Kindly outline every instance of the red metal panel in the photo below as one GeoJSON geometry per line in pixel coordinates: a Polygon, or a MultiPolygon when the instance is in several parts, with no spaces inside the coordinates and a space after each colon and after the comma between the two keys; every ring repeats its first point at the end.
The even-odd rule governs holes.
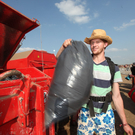
{"type": "MultiPolygon", "coordinates": [[[[27,68],[26,72],[28,73],[30,69],[36,70],[37,76],[33,78],[30,77],[30,75],[21,81],[19,78],[19,80],[7,81],[2,81],[2,85],[0,85],[0,106],[2,106],[2,108],[0,108],[1,115],[0,116],[0,132],[3,134],[11,134],[11,133],[23,135],[21,134],[28,134],[35,135],[39,134],[44,135],[46,134],[45,124],[44,105],[45,101],[44,96],[44,92],[48,93],[49,85],[50,85],[50,81],[46,75],[42,72],[38,70],[35,68],[27,68]],[[3,91],[6,91],[5,96],[3,91]],[[42,77],[39,76],[43,75],[42,76],[42,77]]],[[[49,130],[49,135],[54,135],[55,133],[55,129],[53,123],[49,130]]]]}
{"type": "Polygon", "coordinates": [[[11,69],[24,68],[28,67],[27,63],[28,64],[27,60],[28,61],[25,57],[24,59],[20,59],[8,61],[6,67],[6,69],[11,69]]]}
{"type": "MultiPolygon", "coordinates": [[[[7,69],[16,69],[20,71],[25,77],[17,80],[0,81],[0,134],[13,134],[22,135],[27,134],[36,135],[40,134],[41,135],[46,135],[45,122],[45,107],[46,97],[48,93],[51,80],[55,69],[56,61],[54,54],[50,54],[44,51],[37,51],[35,50],[31,52],[32,53],[23,59],[13,60],[7,63],[7,69]]],[[[4,69],[7,62],[11,57],[18,47],[19,42],[23,38],[26,33],[35,28],[39,25],[36,21],[31,20],[14,9],[4,3],[0,0],[0,45],[1,50],[0,55],[0,70],[4,69]]],[[[53,123],[49,129],[49,135],[55,135],[55,128],[53,123]]]]}
{"type": "MultiPolygon", "coordinates": [[[[55,56],[53,55],[55,54],[51,54],[44,51],[42,51],[33,50],[30,54],[22,59],[10,60],[7,64],[7,69],[15,69],[27,67],[35,67],[49,76],[52,77],[54,72],[57,61],[55,56]]],[[[22,52],[20,55],[24,55],[22,52]]],[[[15,56],[17,55],[16,53],[15,56]]]]}
{"type": "Polygon", "coordinates": [[[55,68],[57,62],[56,58],[54,54],[47,53],[46,51],[41,51],[33,50],[33,51],[28,58],[28,65],[31,67],[35,67],[40,70],[46,74],[51,77],[53,76],[55,68]]]}
{"type": "Polygon", "coordinates": [[[15,94],[15,90],[19,90],[20,88],[20,81],[22,80],[13,80],[11,81],[0,81],[0,97],[6,96],[9,95],[15,94]]]}
{"type": "Polygon", "coordinates": [[[18,111],[16,110],[18,107],[18,98],[16,94],[8,96],[5,96],[1,98],[0,99],[0,109],[1,107],[0,112],[0,125],[4,124],[9,121],[12,120],[18,116],[18,111]]]}
{"type": "Polygon", "coordinates": [[[36,20],[32,20],[28,18],[22,14],[17,11],[6,4],[4,2],[0,1],[0,49],[0,69],[3,69],[5,66],[7,62],[11,57],[12,55],[15,51],[18,46],[19,43],[26,33],[32,30],[38,26],[40,25],[38,24],[37,24],[36,20]]]}
{"type": "MultiPolygon", "coordinates": [[[[27,68],[20,68],[16,69],[18,70],[23,74],[25,75],[28,74],[32,77],[31,78],[39,79],[38,78],[45,77],[45,74],[36,68],[34,67],[29,67],[31,68],[25,67],[27,68]]],[[[44,78],[44,79],[45,79],[46,78],[44,78]]]]}
{"type": "MultiPolygon", "coordinates": [[[[25,79],[21,81],[19,87],[16,83],[16,88],[15,86],[11,87],[12,81],[5,81],[4,80],[6,88],[3,87],[3,89],[1,86],[0,92],[0,107],[1,105],[0,112],[0,132],[2,133],[11,134],[12,132],[16,134],[20,134],[20,135],[27,132],[29,135],[30,131],[32,135],[41,134],[43,134],[42,135],[46,133],[44,122],[45,118],[44,117],[44,87],[41,86],[33,82],[31,82],[31,80],[30,76],[26,76],[26,78],[25,79]],[[9,90],[10,92],[8,92],[6,92],[7,96],[6,94],[4,97],[3,92],[1,96],[1,91],[4,91],[5,88],[7,91],[9,90]],[[12,127],[12,129],[8,130],[5,129],[8,127],[12,127]],[[11,90],[12,90],[13,95],[8,93],[11,93],[11,90]],[[10,122],[10,121],[14,121],[15,123],[10,122]],[[10,86],[10,90],[9,88],[8,86],[10,86]],[[7,84],[6,82],[7,82],[9,83],[7,84]],[[6,128],[5,126],[6,124],[6,128]]],[[[45,78],[42,78],[42,80],[44,79],[45,81],[45,78]]]]}

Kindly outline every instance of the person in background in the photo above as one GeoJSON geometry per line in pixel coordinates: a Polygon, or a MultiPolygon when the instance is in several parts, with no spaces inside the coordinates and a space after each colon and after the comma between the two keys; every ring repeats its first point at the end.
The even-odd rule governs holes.
{"type": "MultiPolygon", "coordinates": [[[[107,61],[105,57],[105,51],[106,47],[112,43],[112,41],[111,37],[107,36],[105,31],[101,29],[95,29],[97,30],[93,30],[93,31],[90,38],[85,37],[84,42],[90,45],[90,48],[92,52],[94,65],[93,66],[93,75],[94,79],[93,84],[91,91],[90,98],[91,96],[90,101],[92,101],[92,106],[94,106],[94,111],[95,115],[94,116],[92,115],[91,106],[88,106],[88,104],[83,105],[80,111],[78,121],[78,129],[77,134],[80,135],[93,135],[93,133],[96,133],[97,135],[102,134],[102,135],[107,134],[114,135],[116,134],[115,129],[115,120],[113,111],[111,106],[111,102],[108,103],[107,110],[106,112],[102,112],[103,107],[105,103],[106,95],[112,91],[112,99],[116,108],[117,111],[121,119],[123,128],[125,132],[129,135],[133,135],[133,131],[131,127],[128,125],[124,111],[123,101],[121,96],[118,82],[122,81],[121,75],[118,67],[115,64],[115,72],[113,84],[113,88],[111,88],[111,76],[109,67],[107,61]],[[101,101],[98,99],[102,99],[101,101]]],[[[73,39],[69,39],[65,40],[58,52],[56,56],[57,59],[65,48],[69,45],[71,45],[71,40],[73,39]]]]}
{"type": "Polygon", "coordinates": [[[135,72],[135,61],[132,65],[131,69],[131,73],[133,73],[129,76],[132,77],[132,88],[134,85],[135,80],[134,82],[135,72]]]}

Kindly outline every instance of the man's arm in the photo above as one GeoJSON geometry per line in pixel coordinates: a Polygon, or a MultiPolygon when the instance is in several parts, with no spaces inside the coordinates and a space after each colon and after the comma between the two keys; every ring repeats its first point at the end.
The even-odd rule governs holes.
{"type": "Polygon", "coordinates": [[[122,122],[123,126],[123,128],[128,135],[133,135],[133,131],[129,125],[127,123],[126,116],[125,115],[123,101],[120,93],[119,84],[115,82],[114,84],[113,82],[113,87],[112,94],[113,92],[112,98],[117,111],[120,118],[122,122]]]}
{"type": "Polygon", "coordinates": [[[56,59],[58,59],[58,58],[64,49],[69,45],[71,45],[71,40],[73,39],[67,39],[67,41],[66,39],[57,53],[56,55],[56,59]]]}

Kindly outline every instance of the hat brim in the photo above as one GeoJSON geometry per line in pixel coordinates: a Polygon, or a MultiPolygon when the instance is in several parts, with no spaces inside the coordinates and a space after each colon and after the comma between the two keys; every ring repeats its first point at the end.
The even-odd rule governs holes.
{"type": "Polygon", "coordinates": [[[98,35],[96,36],[92,36],[89,38],[86,37],[84,40],[85,43],[90,44],[91,40],[96,39],[103,39],[107,41],[109,46],[111,43],[112,45],[112,39],[108,36],[102,36],[98,35]]]}

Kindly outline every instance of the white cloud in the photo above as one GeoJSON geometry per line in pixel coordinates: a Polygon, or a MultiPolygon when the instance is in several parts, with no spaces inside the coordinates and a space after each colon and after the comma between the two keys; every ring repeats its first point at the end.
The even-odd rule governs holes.
{"type": "Polygon", "coordinates": [[[123,51],[127,51],[127,49],[125,48],[121,49],[115,48],[109,48],[111,49],[107,49],[106,52],[114,52],[123,51]]]}
{"type": "Polygon", "coordinates": [[[128,27],[135,25],[135,19],[132,20],[131,19],[129,23],[124,23],[119,27],[114,27],[114,29],[118,31],[121,30],[122,30],[128,27]]]}
{"type": "MultiPolygon", "coordinates": [[[[37,48],[23,47],[25,48],[20,47],[22,48],[19,48],[17,52],[22,52],[32,50],[45,51],[45,50],[37,47],[37,48]]],[[[53,51],[55,51],[54,49],[53,51]]]]}
{"type": "Polygon", "coordinates": [[[123,51],[127,51],[129,49],[123,48],[123,51]]]}
{"type": "Polygon", "coordinates": [[[90,28],[90,29],[94,27],[92,26],[87,27],[90,28]]]}
{"type": "Polygon", "coordinates": [[[59,3],[55,3],[55,5],[60,11],[61,12],[67,16],[69,20],[75,23],[81,23],[79,24],[83,23],[86,23],[90,21],[90,17],[86,14],[88,14],[85,8],[85,4],[84,0],[82,3],[81,0],[63,0],[59,3]]]}
{"type": "Polygon", "coordinates": [[[94,13],[94,18],[97,18],[99,15],[99,13],[97,12],[94,13]]]}
{"type": "Polygon", "coordinates": [[[105,3],[106,6],[110,5],[110,1],[107,1],[106,5],[105,3]]]}
{"type": "Polygon", "coordinates": [[[19,48],[19,50],[17,51],[22,52],[32,50],[36,49],[34,48],[28,48],[30,47],[22,48],[23,47],[19,48]]]}

